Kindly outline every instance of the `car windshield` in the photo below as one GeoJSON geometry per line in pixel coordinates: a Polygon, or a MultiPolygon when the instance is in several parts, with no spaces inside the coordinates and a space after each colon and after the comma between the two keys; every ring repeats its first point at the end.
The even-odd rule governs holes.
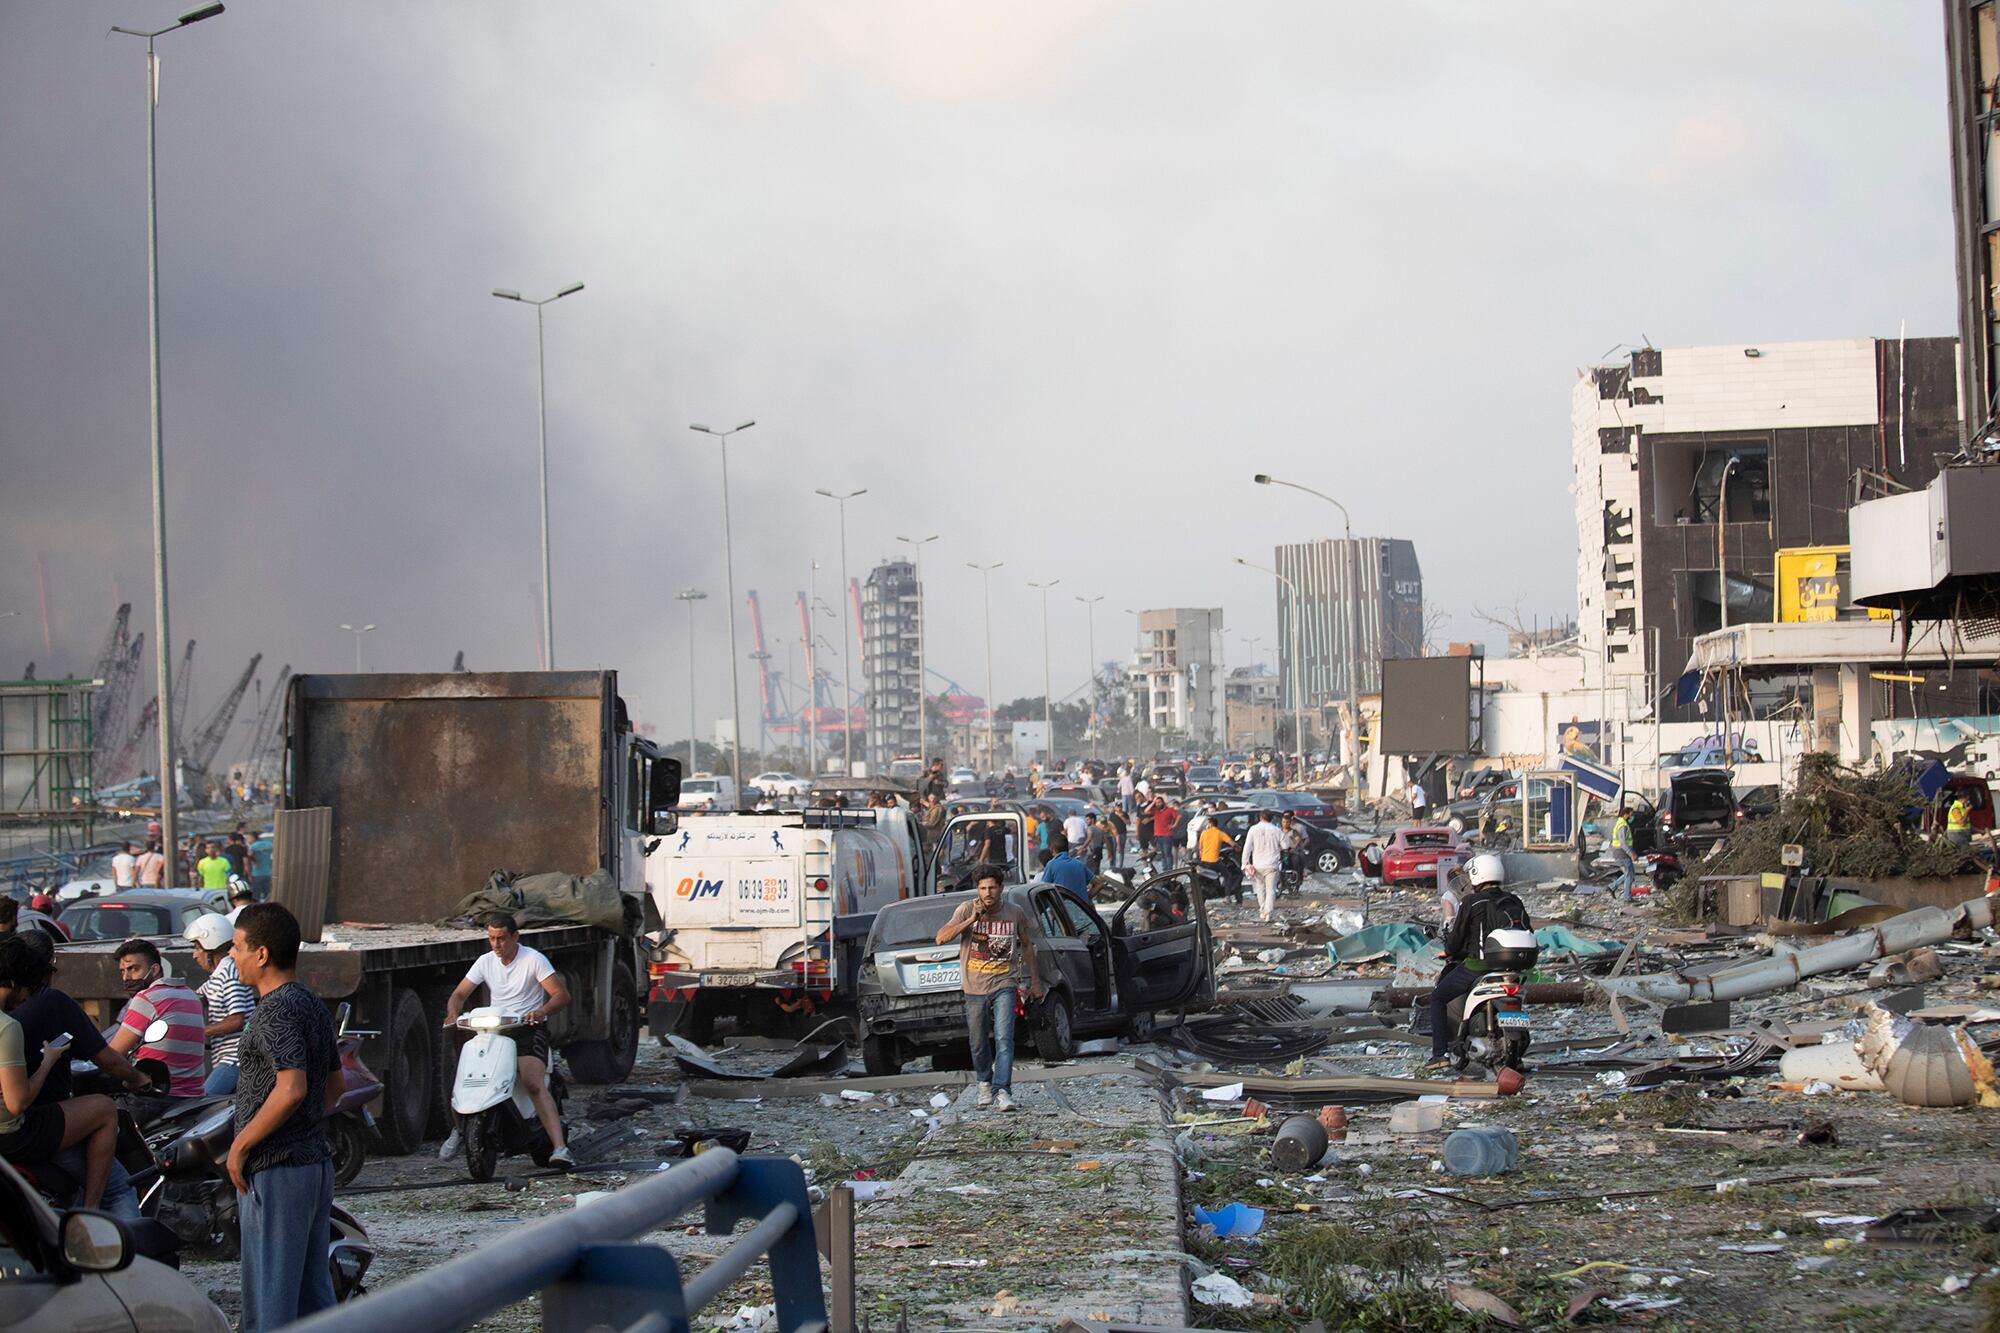
{"type": "Polygon", "coordinates": [[[1452,835],[1446,830],[1410,830],[1405,832],[1403,838],[1405,846],[1415,848],[1442,847],[1451,845],[1452,835]]]}
{"type": "Polygon", "coordinates": [[[1280,791],[1268,793],[1267,802],[1278,808],[1295,810],[1316,808],[1322,804],[1318,799],[1304,793],[1280,791]]]}
{"type": "Polygon", "coordinates": [[[1066,818],[1071,815],[1085,813],[1088,807],[1084,800],[1046,795],[1038,799],[1038,804],[1046,806],[1059,818],[1066,818]]]}
{"type": "Polygon", "coordinates": [[[120,940],[136,936],[176,935],[180,929],[177,910],[169,906],[112,903],[75,907],[64,912],[60,919],[75,940],[120,940]]]}
{"type": "Polygon", "coordinates": [[[1216,780],[1220,778],[1220,769],[1215,766],[1194,766],[1189,770],[1187,775],[1190,780],[1216,780]]]}
{"type": "Polygon", "coordinates": [[[959,905],[968,899],[957,895],[946,898],[907,904],[878,915],[873,948],[880,950],[922,944],[934,944],[937,935],[959,905]]]}

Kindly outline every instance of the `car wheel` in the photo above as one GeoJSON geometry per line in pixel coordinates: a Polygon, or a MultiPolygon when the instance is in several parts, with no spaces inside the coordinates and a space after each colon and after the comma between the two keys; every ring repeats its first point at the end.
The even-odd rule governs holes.
{"type": "Polygon", "coordinates": [[[1465,830],[1466,824],[1464,818],[1459,816],[1453,816],[1448,822],[1448,826],[1454,833],[1461,833],[1465,830]]]}
{"type": "Polygon", "coordinates": [[[1042,1020],[1035,1031],[1035,1042],[1038,1053],[1045,1062],[1057,1062],[1072,1059],[1076,1053],[1069,1002],[1066,996],[1060,992],[1051,992],[1042,1003],[1042,1020]]]}
{"type": "Polygon", "coordinates": [[[1330,847],[1316,854],[1313,865],[1316,873],[1330,875],[1337,873],[1341,868],[1341,860],[1337,851],[1330,847]]]}
{"type": "Polygon", "coordinates": [[[1154,1040],[1157,1028],[1156,1017],[1152,1011],[1146,1011],[1132,1017],[1129,1024],[1129,1039],[1135,1044],[1144,1044],[1154,1040]]]}
{"type": "Polygon", "coordinates": [[[893,1034],[871,1034],[863,1038],[862,1047],[864,1068],[870,1076],[884,1076],[900,1074],[902,1063],[899,1040],[893,1034]]]}

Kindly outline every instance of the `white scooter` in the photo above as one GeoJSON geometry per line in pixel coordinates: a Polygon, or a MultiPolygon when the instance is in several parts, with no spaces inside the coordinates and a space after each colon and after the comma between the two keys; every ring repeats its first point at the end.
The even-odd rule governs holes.
{"type": "MultiPolygon", "coordinates": [[[[529,1153],[538,1166],[548,1166],[554,1145],[541,1125],[533,1103],[517,1080],[518,1052],[513,1033],[524,1026],[521,1016],[482,1006],[459,1017],[455,1025],[474,1034],[460,1050],[451,1101],[470,1177],[477,1182],[492,1179],[500,1156],[529,1153]]],[[[566,1083],[551,1060],[547,1084],[560,1116],[566,1097],[566,1083]]]]}
{"type": "Polygon", "coordinates": [[[1522,995],[1524,975],[1538,959],[1538,944],[1531,930],[1503,928],[1487,932],[1481,956],[1488,967],[1467,994],[1450,1002],[1446,1011],[1457,1035],[1449,1050],[1454,1066],[1461,1071],[1474,1064],[1494,1070],[1504,1067],[1523,1073],[1531,1036],[1529,1016],[1522,995]]]}

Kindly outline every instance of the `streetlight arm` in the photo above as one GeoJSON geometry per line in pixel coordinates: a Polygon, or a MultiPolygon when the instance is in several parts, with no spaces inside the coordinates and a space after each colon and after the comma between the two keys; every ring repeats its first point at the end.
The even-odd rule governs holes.
{"type": "Polygon", "coordinates": [[[1264,474],[1255,474],[1254,481],[1258,484],[1282,486],[1298,490],[1323,500],[1339,509],[1343,516],[1344,526],[1351,532],[1351,518],[1343,503],[1326,493],[1301,484],[1280,479],[1264,474]]]}

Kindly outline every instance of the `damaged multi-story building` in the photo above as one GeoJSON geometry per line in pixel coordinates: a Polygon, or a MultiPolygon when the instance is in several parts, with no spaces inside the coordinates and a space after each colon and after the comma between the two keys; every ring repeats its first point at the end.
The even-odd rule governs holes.
{"type": "MultiPolygon", "coordinates": [[[[1837,340],[1636,350],[1623,360],[1582,370],[1572,392],[1575,515],[1578,535],[1579,643],[1587,686],[1604,694],[1608,718],[1697,721],[1700,704],[1677,701],[1674,691],[1696,637],[1723,627],[1779,618],[1778,551],[1810,547],[1837,564],[1848,541],[1848,510],[1862,491],[1922,487],[1960,442],[1955,338],[1837,340]]],[[[1842,604],[1815,618],[1866,616],[1865,611],[1842,604]]]]}

